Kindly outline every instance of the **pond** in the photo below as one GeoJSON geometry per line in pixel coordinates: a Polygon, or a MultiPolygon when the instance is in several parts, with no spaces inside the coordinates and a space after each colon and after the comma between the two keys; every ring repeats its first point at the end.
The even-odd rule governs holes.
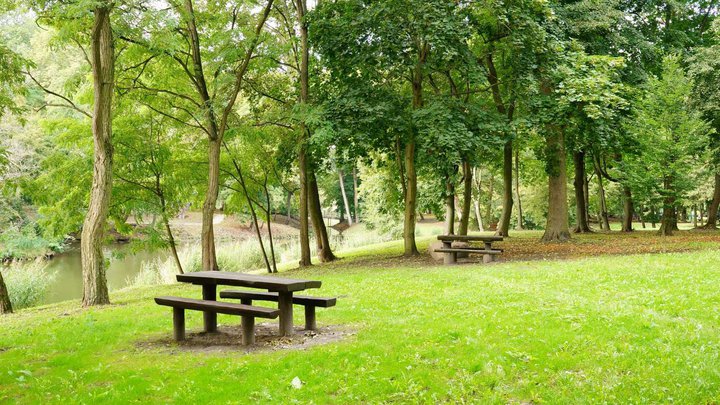
{"type": "MultiPolygon", "coordinates": [[[[68,251],[57,255],[49,261],[46,270],[50,274],[55,273],[55,278],[42,302],[46,304],[69,300],[80,300],[82,296],[82,278],[81,259],[79,245],[71,247],[68,251]]],[[[112,244],[105,249],[105,256],[111,260],[107,273],[108,289],[112,291],[128,286],[130,282],[140,271],[144,262],[168,258],[168,252],[162,250],[133,252],[129,244],[112,244]]]]}

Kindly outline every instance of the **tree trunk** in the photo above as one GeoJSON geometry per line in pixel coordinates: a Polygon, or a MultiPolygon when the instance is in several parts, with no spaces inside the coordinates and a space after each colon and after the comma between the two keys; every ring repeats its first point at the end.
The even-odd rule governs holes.
{"type": "Polygon", "coordinates": [[[446,207],[445,230],[445,235],[455,235],[455,229],[454,225],[455,221],[455,186],[453,181],[452,176],[448,175],[445,180],[446,180],[446,194],[445,199],[446,207]]]}
{"type": "Polygon", "coordinates": [[[634,209],[631,189],[627,185],[623,185],[623,215],[622,232],[632,232],[633,228],[632,223],[633,223],[634,209]]]}
{"type": "Polygon", "coordinates": [[[516,230],[523,230],[524,226],[523,213],[521,200],[520,195],[519,172],[519,148],[516,148],[514,154],[515,152],[515,174],[514,178],[515,184],[515,198],[517,202],[517,219],[516,230]]]}
{"type": "Polygon", "coordinates": [[[513,164],[513,154],[512,141],[507,141],[504,147],[503,156],[503,208],[497,228],[496,235],[506,237],[510,235],[508,233],[512,214],[513,200],[513,184],[512,180],[513,164]]]}
{"type": "Polygon", "coordinates": [[[697,228],[698,223],[697,214],[697,206],[694,204],[693,203],[691,213],[693,224],[693,228],[697,228]]]}
{"type": "Polygon", "coordinates": [[[289,191],[287,191],[286,198],[286,224],[290,225],[292,217],[291,215],[292,201],[292,197],[293,193],[289,191]]]}
{"type": "Polygon", "coordinates": [[[491,170],[490,175],[488,191],[488,203],[486,207],[485,219],[485,223],[490,226],[492,222],[492,203],[494,195],[494,174],[491,170]]]}
{"type": "Polygon", "coordinates": [[[309,182],[309,205],[310,215],[316,236],[317,254],[321,262],[329,262],[333,261],[337,258],[333,253],[329,242],[329,238],[326,225],[324,221],[319,195],[319,191],[315,175],[312,168],[308,168],[309,182]]]}
{"type": "Polygon", "coordinates": [[[354,164],[352,173],[353,179],[353,187],[354,211],[354,215],[355,223],[360,223],[359,210],[359,206],[358,183],[358,179],[356,166],[354,164]]]}
{"type": "MultiPolygon", "coordinates": [[[[414,256],[419,254],[416,244],[415,238],[417,199],[417,175],[415,163],[416,143],[416,129],[413,128],[409,139],[406,141],[404,151],[404,166],[406,181],[404,200],[404,256],[414,256]]],[[[412,87],[412,106],[415,110],[420,108],[424,105],[423,96],[423,86],[424,72],[423,72],[429,51],[429,45],[423,42],[417,50],[417,61],[413,70],[411,83],[412,87]]]]}
{"type": "MultiPolygon", "coordinates": [[[[300,202],[299,206],[300,226],[300,239],[301,255],[300,266],[311,266],[311,257],[309,241],[309,220],[310,182],[308,158],[307,150],[309,141],[309,130],[304,122],[300,122],[301,135],[298,162],[300,178],[300,202]]],[[[309,100],[309,61],[308,38],[308,29],[304,19],[306,7],[305,0],[296,0],[297,17],[300,28],[300,34],[301,56],[299,77],[300,79],[300,91],[299,104],[307,104],[309,100]]]]}
{"type": "Polygon", "coordinates": [[[269,192],[267,184],[267,177],[263,185],[264,191],[266,198],[267,209],[265,210],[267,223],[268,223],[268,233],[270,248],[270,253],[272,261],[272,273],[278,273],[277,267],[273,236],[272,231],[272,201],[269,192]]]}
{"type": "Polygon", "coordinates": [[[663,187],[666,193],[666,195],[663,200],[663,214],[659,231],[659,234],[663,236],[671,236],[677,227],[677,215],[674,196],[672,196],[673,184],[672,178],[666,176],[663,181],[663,187]]]}
{"type": "Polygon", "coordinates": [[[604,189],[603,176],[601,172],[599,162],[596,160],[594,165],[598,182],[598,194],[600,202],[600,210],[601,228],[606,231],[610,231],[609,219],[608,214],[606,198],[605,190],[604,189]]]}
{"type": "Polygon", "coordinates": [[[208,154],[208,185],[202,211],[202,228],[201,233],[202,255],[202,268],[204,271],[219,270],[217,262],[214,235],[214,217],[219,189],[219,179],[221,140],[217,137],[209,139],[208,154]]]}
{"type": "Polygon", "coordinates": [[[13,312],[12,306],[7,288],[2,275],[2,272],[0,272],[0,314],[8,314],[13,312]]]}
{"type": "Polygon", "coordinates": [[[160,174],[156,172],[156,184],[155,182],[156,193],[159,197],[161,206],[163,223],[165,227],[169,245],[179,274],[184,274],[181,262],[178,253],[175,239],[170,225],[170,221],[167,212],[167,206],[164,193],[161,187],[160,174]]]}
{"type": "Polygon", "coordinates": [[[110,20],[110,8],[99,7],[94,10],[94,22],[92,31],[91,50],[94,91],[94,107],[92,123],[92,129],[94,145],[94,160],[92,185],[88,210],[83,225],[81,236],[81,257],[83,277],[83,306],[101,305],[110,303],[107,285],[105,263],[102,249],[111,194],[113,159],[112,132],[112,101],[114,86],[114,43],[110,20]]]}
{"type": "Polygon", "coordinates": [[[570,240],[567,199],[567,184],[566,161],[564,138],[564,134],[561,129],[551,128],[550,134],[546,136],[546,145],[547,149],[546,154],[549,161],[547,166],[549,181],[549,193],[547,223],[542,241],[547,242],[560,242],[570,240]]]}
{"type": "MultiPolygon", "coordinates": [[[[273,273],[273,268],[271,267],[261,234],[256,212],[251,198],[248,192],[242,169],[233,156],[232,162],[238,175],[241,187],[250,211],[252,220],[256,233],[257,238],[268,273],[273,273]]],[[[268,226],[270,226],[270,220],[268,216],[268,226]]]]}
{"type": "Polygon", "coordinates": [[[419,254],[415,240],[416,214],[417,186],[417,177],[415,165],[415,142],[412,140],[405,145],[405,160],[406,182],[406,191],[404,205],[404,228],[403,232],[404,242],[404,256],[414,256],[419,254]]]}
{"type": "Polygon", "coordinates": [[[585,191],[586,174],[585,167],[585,151],[573,151],[574,173],[574,187],[576,203],[576,226],[574,232],[577,233],[585,233],[592,232],[586,219],[588,218],[587,211],[585,191]]]}
{"type": "Polygon", "coordinates": [[[470,213],[472,201],[472,179],[473,172],[470,164],[467,160],[463,160],[463,197],[462,214],[459,226],[458,235],[468,235],[470,213]]]}
{"type": "Polygon", "coordinates": [[[478,230],[483,233],[484,231],[483,219],[480,210],[480,196],[482,192],[482,171],[477,167],[472,170],[478,172],[473,176],[475,185],[477,189],[476,196],[474,200],[474,206],[476,219],[478,226],[478,230]]]}
{"type": "Polygon", "coordinates": [[[638,212],[638,216],[641,223],[641,227],[644,229],[646,229],[646,224],[644,214],[644,207],[642,206],[640,206],[640,208],[638,212]]]}
{"type": "Polygon", "coordinates": [[[343,202],[345,206],[345,212],[347,216],[348,225],[352,225],[353,221],[352,216],[350,211],[349,202],[345,188],[343,175],[342,171],[338,168],[338,174],[343,202]]]}
{"type": "Polygon", "coordinates": [[[714,175],[715,177],[714,192],[712,201],[708,209],[707,216],[707,221],[703,228],[707,229],[717,229],[717,219],[718,209],[720,206],[720,173],[714,175]]]}
{"type": "MultiPolygon", "coordinates": [[[[311,254],[309,236],[309,211],[308,207],[309,197],[309,188],[306,157],[307,157],[306,145],[307,141],[307,136],[302,137],[298,160],[300,184],[299,203],[299,210],[300,246],[301,256],[299,264],[302,267],[312,265],[311,258],[311,254]]],[[[305,133],[304,125],[301,122],[302,132],[305,133]]]]}

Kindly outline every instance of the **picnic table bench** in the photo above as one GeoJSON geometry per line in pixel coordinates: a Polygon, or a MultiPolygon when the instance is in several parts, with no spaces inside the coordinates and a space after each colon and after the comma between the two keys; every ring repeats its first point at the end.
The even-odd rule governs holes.
{"type": "Polygon", "coordinates": [[[322,283],[318,281],[293,279],[240,273],[215,271],[205,271],[177,275],[177,281],[202,286],[202,300],[174,297],[160,297],[155,299],[156,304],[173,307],[174,328],[176,341],[184,339],[184,310],[195,310],[203,312],[205,332],[217,332],[217,313],[242,316],[243,334],[243,344],[252,344],[254,340],[254,318],[279,318],[280,336],[287,336],[293,334],[293,304],[302,305],[306,308],[306,327],[316,329],[315,314],[315,307],[326,307],[335,306],[336,298],[301,296],[292,297],[294,292],[320,287],[322,283]],[[268,292],[236,291],[221,292],[221,298],[240,298],[242,303],[217,302],[217,285],[263,289],[268,292]],[[265,307],[252,306],[252,300],[273,301],[278,302],[278,310],[265,307]]]}
{"type": "Polygon", "coordinates": [[[453,264],[457,263],[457,259],[458,253],[473,254],[483,254],[483,263],[489,263],[494,261],[494,256],[502,253],[503,249],[493,248],[492,244],[503,240],[502,236],[487,236],[465,235],[439,235],[438,238],[442,243],[443,247],[435,250],[435,252],[444,253],[444,264],[453,264]],[[468,243],[475,242],[483,242],[484,247],[462,246],[453,246],[453,242],[464,242],[468,243]]]}

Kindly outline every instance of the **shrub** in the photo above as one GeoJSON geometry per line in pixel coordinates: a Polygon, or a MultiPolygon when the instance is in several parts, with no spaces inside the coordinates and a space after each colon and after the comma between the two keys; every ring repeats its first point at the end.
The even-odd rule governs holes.
{"type": "Polygon", "coordinates": [[[45,296],[55,277],[55,273],[48,273],[46,270],[47,264],[43,261],[38,260],[36,261],[17,263],[3,268],[4,279],[9,293],[10,299],[14,309],[18,309],[30,307],[39,304],[45,296]]]}

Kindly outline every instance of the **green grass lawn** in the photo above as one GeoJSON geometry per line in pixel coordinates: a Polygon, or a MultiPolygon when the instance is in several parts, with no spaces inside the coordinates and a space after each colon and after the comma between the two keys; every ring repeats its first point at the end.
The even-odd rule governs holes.
{"type": "MultiPolygon", "coordinates": [[[[371,258],[358,249],[338,263],[283,275],[323,280],[322,294],[340,296],[337,307],[317,312],[320,325],[335,325],[356,332],[343,341],[304,349],[245,353],[242,349],[227,351],[193,351],[172,345],[168,348],[146,344],[172,335],[170,310],[153,304],[152,297],[160,295],[199,296],[199,287],[178,285],[127,290],[112,294],[113,306],[83,310],[75,302],[30,309],[0,319],[0,403],[289,403],[436,402],[529,403],[653,403],[715,403],[720,401],[720,251],[710,250],[686,253],[604,257],[578,260],[518,262],[447,267],[428,265],[426,260],[403,260],[394,256],[399,246],[389,242],[371,258]],[[290,386],[294,376],[305,382],[300,390],[290,386]]],[[[188,328],[196,332],[202,325],[200,313],[189,313],[188,328]]],[[[220,325],[238,324],[238,318],[220,316],[220,325]]],[[[297,310],[295,323],[302,323],[302,311],[297,310]]]]}

